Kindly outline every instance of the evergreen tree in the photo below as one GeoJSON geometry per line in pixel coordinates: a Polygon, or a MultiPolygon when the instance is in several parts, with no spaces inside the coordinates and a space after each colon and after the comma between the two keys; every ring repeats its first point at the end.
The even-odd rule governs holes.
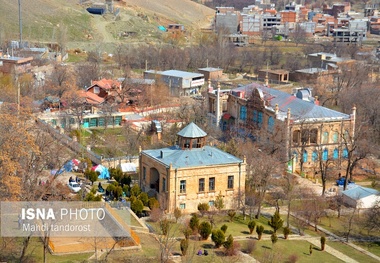
{"type": "Polygon", "coordinates": [[[268,221],[269,227],[270,225],[273,229],[274,233],[283,226],[283,222],[284,222],[282,218],[281,218],[279,213],[278,210],[277,210],[271,218],[271,219],[272,220],[268,221]]]}

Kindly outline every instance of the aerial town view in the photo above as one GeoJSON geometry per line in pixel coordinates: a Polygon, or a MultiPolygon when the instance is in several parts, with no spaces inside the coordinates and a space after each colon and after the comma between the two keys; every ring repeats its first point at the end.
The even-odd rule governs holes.
{"type": "Polygon", "coordinates": [[[380,71],[380,0],[287,0],[0,0],[0,262],[44,263],[95,262],[241,263],[380,262],[380,71]]]}

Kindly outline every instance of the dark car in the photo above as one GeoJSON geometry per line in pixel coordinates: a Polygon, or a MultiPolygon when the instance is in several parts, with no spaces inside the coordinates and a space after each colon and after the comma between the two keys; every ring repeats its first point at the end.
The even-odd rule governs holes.
{"type": "MultiPolygon", "coordinates": [[[[344,175],[343,177],[341,177],[337,180],[336,181],[337,186],[344,186],[346,178],[344,175]]],[[[348,180],[348,184],[347,182],[348,186],[350,184],[356,184],[352,181],[348,180]]]]}

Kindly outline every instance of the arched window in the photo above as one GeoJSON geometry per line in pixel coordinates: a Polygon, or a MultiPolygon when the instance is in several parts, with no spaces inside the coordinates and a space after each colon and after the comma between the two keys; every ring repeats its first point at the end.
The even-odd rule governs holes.
{"type": "Polygon", "coordinates": [[[308,160],[308,154],[306,150],[304,150],[303,155],[303,161],[305,164],[308,160]]]}
{"type": "Polygon", "coordinates": [[[323,131],[322,142],[323,144],[327,144],[329,141],[329,134],[326,130],[324,133],[323,131]]]}
{"type": "Polygon", "coordinates": [[[318,133],[318,129],[311,129],[310,132],[310,143],[315,143],[315,144],[317,143],[318,133]]]}
{"type": "Polygon", "coordinates": [[[312,160],[313,162],[317,162],[318,160],[318,153],[315,149],[312,154],[312,160]]]}
{"type": "Polygon", "coordinates": [[[334,143],[338,143],[339,136],[338,132],[334,132],[332,136],[332,139],[334,143]]]}
{"type": "Polygon", "coordinates": [[[268,121],[268,130],[269,132],[273,132],[274,128],[274,122],[275,122],[273,117],[271,116],[269,116],[268,121]]]}
{"type": "Polygon", "coordinates": [[[326,147],[323,151],[322,155],[322,159],[323,161],[327,161],[328,157],[328,150],[326,147]]]}
{"type": "Polygon", "coordinates": [[[339,151],[336,147],[333,152],[333,159],[338,159],[339,155],[339,151]]]}
{"type": "Polygon", "coordinates": [[[247,110],[246,106],[240,106],[240,120],[241,120],[245,121],[246,119],[247,114],[247,110]]]}
{"type": "Polygon", "coordinates": [[[300,131],[298,130],[294,130],[293,133],[293,142],[294,144],[298,144],[300,140],[300,131]]]}
{"type": "Polygon", "coordinates": [[[343,158],[347,159],[348,157],[348,150],[349,149],[345,148],[344,147],[343,152],[342,154],[343,158]]]}

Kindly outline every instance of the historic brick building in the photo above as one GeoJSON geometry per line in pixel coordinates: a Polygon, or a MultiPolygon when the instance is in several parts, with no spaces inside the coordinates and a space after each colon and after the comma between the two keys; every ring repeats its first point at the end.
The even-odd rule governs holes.
{"type": "Polygon", "coordinates": [[[244,198],[246,167],[245,161],[214,147],[205,145],[207,134],[196,125],[191,123],[178,133],[178,145],[171,147],[159,149],[145,150],[140,153],[140,187],[151,196],[155,196],[159,201],[161,208],[171,213],[178,207],[182,209],[186,213],[196,212],[199,203],[207,203],[212,207],[218,194],[223,197],[225,209],[238,208],[244,198]]]}
{"type": "Polygon", "coordinates": [[[347,158],[348,152],[347,148],[355,130],[356,109],[354,107],[351,115],[345,114],[319,105],[318,99],[311,96],[311,90],[306,88],[298,89],[293,95],[259,84],[253,83],[248,85],[236,88],[231,90],[227,100],[227,112],[219,115],[220,119],[216,121],[222,128],[236,131],[238,136],[248,136],[255,139],[259,143],[268,145],[272,144],[283,151],[284,159],[288,161],[289,167],[292,171],[299,170],[306,172],[313,173],[318,170],[318,161],[325,161],[330,160],[339,165],[347,158]]]}

